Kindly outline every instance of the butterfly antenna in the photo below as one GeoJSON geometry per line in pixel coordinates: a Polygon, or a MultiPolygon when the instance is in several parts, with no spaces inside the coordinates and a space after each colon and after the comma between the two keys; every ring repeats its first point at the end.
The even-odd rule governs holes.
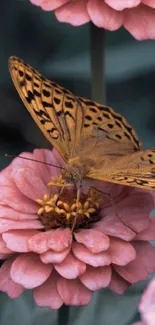
{"type": "Polygon", "coordinates": [[[64,170],[66,169],[64,168],[59,166],[49,163],[41,161],[35,159],[29,158],[22,156],[18,155],[20,156],[13,155],[11,154],[7,154],[7,152],[4,156],[8,158],[18,158],[16,157],[26,160],[36,162],[46,165],[50,166],[64,170]]]}

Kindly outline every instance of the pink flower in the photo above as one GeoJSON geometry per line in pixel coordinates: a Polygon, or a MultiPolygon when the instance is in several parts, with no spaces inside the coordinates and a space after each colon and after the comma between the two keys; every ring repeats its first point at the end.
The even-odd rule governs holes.
{"type": "MultiPolygon", "coordinates": [[[[147,241],[155,239],[155,222],[149,215],[154,206],[154,193],[147,191],[101,182],[92,181],[92,185],[105,192],[112,195],[117,215],[107,195],[98,196],[98,192],[89,193],[85,187],[81,194],[79,207],[75,214],[74,201],[76,197],[73,189],[65,188],[58,199],[58,188],[53,185],[47,185],[51,180],[51,176],[59,177],[60,169],[44,164],[16,157],[9,166],[0,173],[0,258],[5,260],[0,270],[0,290],[4,291],[12,298],[16,298],[26,289],[32,289],[35,301],[38,305],[58,309],[63,303],[69,305],[84,305],[89,303],[94,291],[102,288],[109,287],[118,294],[122,294],[132,284],[144,279],[155,270],[155,248],[147,241]]],[[[37,149],[32,153],[23,153],[22,156],[63,167],[64,163],[56,151],[37,149]]]]}
{"type": "Polygon", "coordinates": [[[139,310],[141,314],[142,319],[143,320],[132,325],[154,325],[155,323],[155,279],[153,279],[149,284],[147,288],[144,292],[141,299],[139,306],[139,310]]]}
{"type": "Polygon", "coordinates": [[[43,10],[50,11],[54,10],[57,18],[60,22],[66,22],[71,24],[77,26],[87,23],[91,20],[96,26],[104,28],[108,30],[113,31],[118,29],[123,26],[138,40],[151,39],[155,38],[155,0],[29,0],[34,4],[41,7],[43,10]]]}

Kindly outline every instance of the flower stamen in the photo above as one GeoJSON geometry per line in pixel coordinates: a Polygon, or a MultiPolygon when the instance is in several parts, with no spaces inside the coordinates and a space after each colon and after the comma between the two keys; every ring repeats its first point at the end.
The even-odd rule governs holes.
{"type": "MultiPolygon", "coordinates": [[[[81,193],[80,197],[80,201],[76,202],[77,198],[77,192],[75,189],[71,191],[65,188],[62,193],[57,193],[50,197],[47,193],[44,195],[43,199],[38,199],[37,203],[42,206],[38,209],[38,215],[45,227],[45,230],[60,227],[68,227],[72,228],[75,222],[74,229],[81,227],[87,227],[93,222],[99,220],[99,212],[101,200],[100,196],[95,190],[89,189],[88,194],[81,193]]],[[[62,181],[62,177],[59,177],[57,181],[62,181]]],[[[55,181],[56,184],[56,178],[55,181]]]]}

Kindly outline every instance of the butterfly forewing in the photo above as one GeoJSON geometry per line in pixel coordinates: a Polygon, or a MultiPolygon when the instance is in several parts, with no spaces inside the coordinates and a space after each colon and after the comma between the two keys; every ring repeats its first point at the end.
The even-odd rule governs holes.
{"type": "Polygon", "coordinates": [[[79,137],[81,131],[83,118],[83,111],[78,108],[78,103],[76,100],[74,95],[69,91],[49,80],[42,77],[40,73],[39,73],[30,66],[26,64],[20,59],[12,56],[9,60],[9,70],[16,88],[23,102],[35,121],[46,137],[62,156],[65,161],[67,161],[71,155],[73,143],[78,134],[79,137]],[[74,123],[78,119],[79,123],[74,123]]]}

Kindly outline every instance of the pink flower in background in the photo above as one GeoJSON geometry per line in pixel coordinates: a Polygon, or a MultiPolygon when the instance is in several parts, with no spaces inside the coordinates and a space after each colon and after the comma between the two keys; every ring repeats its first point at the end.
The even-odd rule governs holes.
{"type": "Polygon", "coordinates": [[[155,39],[155,0],[29,0],[34,4],[41,7],[44,10],[50,11],[54,10],[57,18],[60,22],[64,22],[69,23],[75,26],[79,26],[88,22],[91,21],[97,26],[112,31],[116,30],[123,26],[138,40],[151,39],[155,39]]]}
{"type": "Polygon", "coordinates": [[[154,325],[155,323],[155,279],[153,279],[145,290],[142,296],[141,300],[139,304],[139,310],[141,314],[142,321],[138,322],[132,325],[154,325]]]}
{"type": "MultiPolygon", "coordinates": [[[[100,197],[100,206],[89,198],[89,203],[85,201],[85,212],[81,212],[80,218],[76,220],[76,224],[80,226],[71,231],[70,227],[66,226],[70,219],[70,211],[68,207],[73,195],[73,188],[69,193],[65,188],[60,200],[56,200],[58,189],[54,186],[47,186],[52,176],[59,177],[60,170],[50,166],[16,157],[9,166],[0,173],[0,258],[5,260],[0,270],[0,289],[8,294],[11,298],[15,298],[27,289],[32,289],[35,301],[39,305],[57,309],[64,303],[68,305],[88,305],[94,291],[102,288],[109,287],[118,294],[122,294],[132,284],[144,279],[155,270],[155,248],[147,241],[155,239],[155,222],[149,215],[154,206],[154,197],[153,192],[101,182],[92,181],[93,185],[97,186],[104,192],[110,193],[113,198],[115,207],[120,218],[118,218],[107,196],[100,197]],[[64,222],[64,209],[66,209],[66,224],[64,222]],[[92,203],[96,207],[95,214],[93,212],[92,203]]],[[[23,157],[34,159],[59,166],[63,166],[62,160],[56,151],[37,149],[32,153],[22,153],[23,157]]],[[[88,193],[82,193],[80,200],[88,197],[88,193]]]]}

